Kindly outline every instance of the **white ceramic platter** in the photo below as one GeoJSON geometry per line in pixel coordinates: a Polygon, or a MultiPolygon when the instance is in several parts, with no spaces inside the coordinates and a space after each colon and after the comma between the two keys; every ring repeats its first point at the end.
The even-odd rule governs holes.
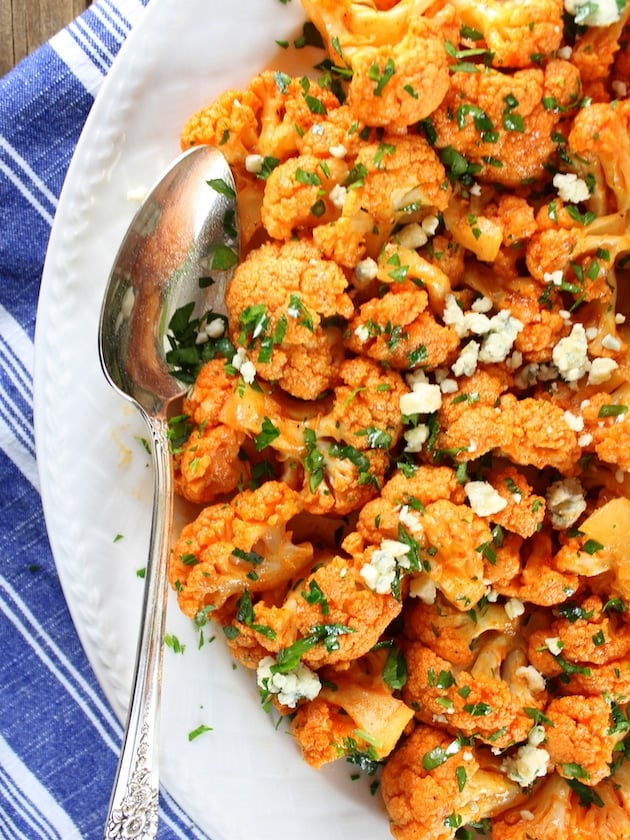
{"type": "MultiPolygon", "coordinates": [[[[224,89],[243,86],[260,70],[286,57],[275,42],[299,35],[304,17],[298,0],[233,0],[221,4],[200,0],[153,0],[118,57],[90,115],[68,174],[52,233],[42,287],[36,334],[36,432],[44,509],[54,556],[73,620],[98,679],[120,720],[124,719],[132,672],[143,585],[136,573],[146,562],[153,477],[141,440],[147,433],[136,412],[107,386],[100,369],[97,348],[97,326],[102,296],[115,252],[136,207],[128,195],[151,186],[164,167],[179,153],[178,133],[186,117],[224,89]]],[[[161,773],[165,788],[213,840],[275,840],[279,835],[307,840],[386,840],[390,834],[379,798],[370,794],[368,780],[352,781],[352,767],[344,762],[318,772],[304,764],[292,739],[262,711],[252,673],[233,667],[221,638],[198,649],[197,634],[171,597],[166,629],[186,646],[183,654],[165,650],[161,773]],[[188,734],[204,723],[213,730],[189,742],[188,734]]]]}

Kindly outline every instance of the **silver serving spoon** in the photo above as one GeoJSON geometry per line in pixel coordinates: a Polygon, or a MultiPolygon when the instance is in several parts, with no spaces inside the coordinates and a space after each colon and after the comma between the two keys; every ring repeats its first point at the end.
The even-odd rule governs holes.
{"type": "Polygon", "coordinates": [[[229,166],[218,149],[201,145],[179,156],[149,194],[134,217],[114,261],[101,311],[99,341],[101,365],[111,385],[139,409],[149,429],[154,475],[153,510],[141,623],[127,722],[104,833],[105,839],[124,838],[153,839],[157,834],[159,777],[158,738],[163,643],[168,586],[167,573],[173,510],[172,469],[169,448],[167,411],[170,403],[185,393],[187,385],[176,379],[167,361],[169,326],[172,316],[194,303],[193,317],[203,318],[205,311],[221,309],[226,285],[239,252],[235,186],[229,166]]]}

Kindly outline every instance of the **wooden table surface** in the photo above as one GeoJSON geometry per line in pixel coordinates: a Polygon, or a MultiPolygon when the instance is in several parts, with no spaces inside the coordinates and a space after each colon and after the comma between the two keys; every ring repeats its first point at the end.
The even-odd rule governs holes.
{"type": "Polygon", "coordinates": [[[0,75],[3,75],[23,58],[61,29],[90,5],[91,0],[0,0],[0,75]]]}

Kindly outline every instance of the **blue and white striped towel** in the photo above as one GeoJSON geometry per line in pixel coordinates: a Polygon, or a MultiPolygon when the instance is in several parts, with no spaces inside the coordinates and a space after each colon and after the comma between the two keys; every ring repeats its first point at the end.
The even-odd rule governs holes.
{"type": "MultiPolygon", "coordinates": [[[[0,488],[0,802],[0,839],[17,840],[101,838],[122,731],[97,684],[70,620],[47,539],[39,494],[33,431],[33,342],[37,302],[46,247],[64,177],[90,107],[124,39],[141,16],[149,0],[98,0],[90,9],[0,81],[0,488]]],[[[167,795],[163,795],[159,839],[205,837],[167,795]]]]}

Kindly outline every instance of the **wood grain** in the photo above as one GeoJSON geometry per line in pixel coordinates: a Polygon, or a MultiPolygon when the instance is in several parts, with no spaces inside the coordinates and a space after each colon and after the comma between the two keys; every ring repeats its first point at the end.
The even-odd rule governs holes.
{"type": "Polygon", "coordinates": [[[22,59],[66,25],[90,5],[92,0],[0,0],[0,75],[3,75],[22,59]]]}

